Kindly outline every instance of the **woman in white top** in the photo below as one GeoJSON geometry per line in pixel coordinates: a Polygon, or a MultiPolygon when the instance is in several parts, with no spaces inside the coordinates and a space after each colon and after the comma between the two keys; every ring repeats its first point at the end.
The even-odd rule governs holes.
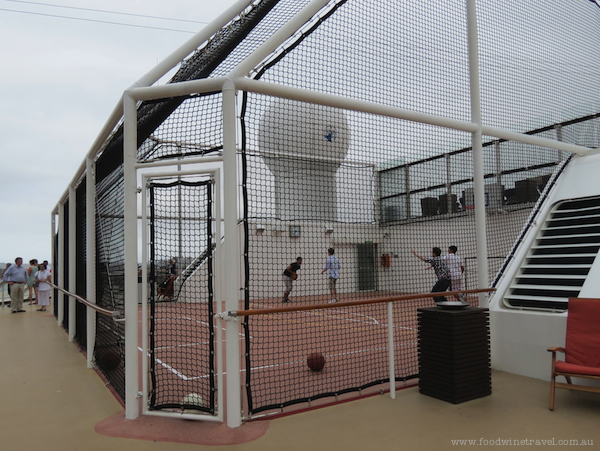
{"type": "Polygon", "coordinates": [[[46,307],[49,303],[50,286],[49,282],[51,282],[51,273],[47,269],[46,265],[42,263],[39,268],[35,275],[35,280],[39,282],[38,291],[38,304],[41,308],[36,311],[46,311],[46,307]]]}

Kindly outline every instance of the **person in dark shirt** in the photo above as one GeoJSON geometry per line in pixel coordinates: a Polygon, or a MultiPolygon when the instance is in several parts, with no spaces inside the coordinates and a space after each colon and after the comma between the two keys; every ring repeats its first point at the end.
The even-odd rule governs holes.
{"type": "Polygon", "coordinates": [[[292,292],[293,280],[297,280],[297,272],[301,267],[302,261],[302,257],[297,257],[296,261],[290,264],[284,271],[282,275],[282,279],[284,284],[284,293],[283,297],[282,302],[285,303],[291,302],[288,295],[292,292]]]}
{"type": "MultiPolygon", "coordinates": [[[[451,276],[450,271],[444,260],[441,256],[441,249],[433,246],[431,256],[432,257],[428,258],[418,255],[414,250],[410,251],[418,258],[430,264],[433,268],[438,278],[438,280],[430,292],[445,292],[451,285],[451,276]]],[[[445,296],[438,296],[433,298],[436,303],[448,301],[445,296]]]]}

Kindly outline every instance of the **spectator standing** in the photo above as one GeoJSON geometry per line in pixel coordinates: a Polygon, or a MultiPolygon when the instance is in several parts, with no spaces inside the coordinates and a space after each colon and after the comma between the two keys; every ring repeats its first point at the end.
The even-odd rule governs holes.
{"type": "Polygon", "coordinates": [[[26,269],[22,266],[23,260],[21,257],[17,257],[14,264],[4,271],[3,278],[11,288],[11,313],[26,312],[22,309],[24,294],[24,290],[27,280],[27,274],[26,269]]]}
{"type": "Polygon", "coordinates": [[[27,282],[27,286],[29,293],[29,304],[37,303],[38,299],[38,282],[36,282],[35,277],[36,272],[39,270],[38,263],[37,259],[33,259],[29,261],[29,266],[26,271],[28,276],[27,282]],[[35,301],[34,303],[33,298],[32,293],[35,293],[35,301]]]}
{"type": "Polygon", "coordinates": [[[39,270],[35,274],[35,280],[39,283],[38,290],[38,305],[41,307],[36,311],[46,311],[46,306],[49,305],[49,297],[51,286],[50,287],[51,278],[51,274],[46,265],[42,263],[39,267],[39,270]]]}
{"type": "MultiPolygon", "coordinates": [[[[2,277],[4,280],[4,274],[6,271],[11,265],[10,263],[6,263],[6,265],[4,269],[2,271],[2,277]]],[[[10,286],[11,285],[7,284],[7,290],[10,297],[11,291],[10,286]]]]}

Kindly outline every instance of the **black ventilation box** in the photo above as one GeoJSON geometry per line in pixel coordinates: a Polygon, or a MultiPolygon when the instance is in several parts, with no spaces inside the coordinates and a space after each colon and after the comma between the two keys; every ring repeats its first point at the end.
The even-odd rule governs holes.
{"type": "Polygon", "coordinates": [[[436,216],[438,213],[438,199],[434,197],[426,197],[421,199],[422,216],[436,216]]]}
{"type": "Polygon", "coordinates": [[[419,392],[455,404],[486,396],[491,395],[491,378],[489,324],[489,313],[487,309],[469,307],[460,309],[446,309],[438,306],[434,308],[418,309],[419,333],[419,392]]]}

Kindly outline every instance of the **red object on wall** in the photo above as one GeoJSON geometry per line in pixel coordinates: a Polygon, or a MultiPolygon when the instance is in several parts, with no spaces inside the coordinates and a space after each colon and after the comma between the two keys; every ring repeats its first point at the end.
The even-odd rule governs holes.
{"type": "Polygon", "coordinates": [[[391,266],[391,259],[389,254],[383,254],[381,257],[381,266],[383,266],[387,267],[391,266]]]}

